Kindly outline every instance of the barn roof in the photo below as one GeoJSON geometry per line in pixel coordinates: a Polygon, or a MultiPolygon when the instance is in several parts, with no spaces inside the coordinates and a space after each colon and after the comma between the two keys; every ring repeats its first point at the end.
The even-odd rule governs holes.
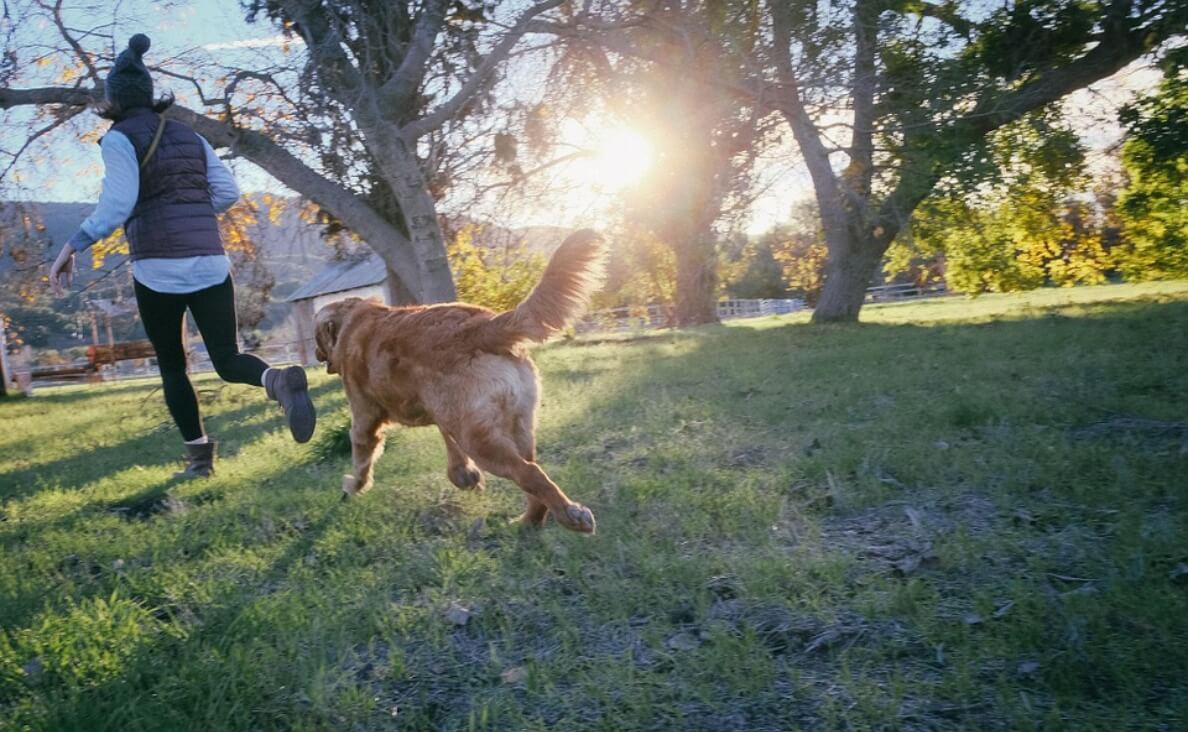
{"type": "Polygon", "coordinates": [[[332,262],[318,272],[307,282],[286,298],[287,302],[292,302],[309,299],[323,295],[376,285],[385,281],[387,272],[385,264],[379,256],[369,252],[364,258],[353,258],[332,262]]]}

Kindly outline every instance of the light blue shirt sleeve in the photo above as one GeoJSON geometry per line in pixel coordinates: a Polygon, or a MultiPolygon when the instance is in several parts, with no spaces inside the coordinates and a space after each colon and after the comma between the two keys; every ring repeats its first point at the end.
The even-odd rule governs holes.
{"type": "Polygon", "coordinates": [[[133,145],[126,135],[110,130],[101,140],[101,152],[105,170],[101,195],[94,211],[82,224],[79,231],[69,242],[77,252],[84,250],[92,244],[108,236],[124,224],[133,211],[139,195],[139,166],[133,145]]]}
{"type": "MultiPolygon", "coordinates": [[[[79,230],[68,242],[76,251],[83,251],[94,243],[108,236],[125,223],[133,211],[139,195],[139,165],[133,145],[126,135],[116,131],[110,131],[101,139],[101,152],[105,170],[101,194],[95,210],[82,224],[79,230]]],[[[231,172],[202,136],[196,134],[203,145],[207,164],[207,179],[211,195],[211,203],[216,213],[225,212],[240,198],[239,188],[231,172]]]]}
{"type": "Polygon", "coordinates": [[[207,179],[211,194],[211,202],[216,213],[222,213],[231,207],[240,198],[240,192],[237,184],[229,169],[217,155],[209,143],[202,136],[198,135],[206,152],[207,170],[207,179]]]}

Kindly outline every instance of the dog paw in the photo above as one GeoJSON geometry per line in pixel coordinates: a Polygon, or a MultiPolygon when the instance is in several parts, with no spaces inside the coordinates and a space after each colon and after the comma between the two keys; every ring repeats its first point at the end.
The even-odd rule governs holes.
{"type": "Polygon", "coordinates": [[[536,528],[543,526],[549,514],[548,510],[542,506],[537,507],[531,507],[510,522],[513,525],[536,528]]]}
{"type": "Polygon", "coordinates": [[[366,484],[360,485],[356,477],[348,474],[343,476],[342,485],[343,500],[347,500],[351,497],[364,492],[370,488],[370,483],[366,484]]]}
{"type": "Polygon", "coordinates": [[[485,486],[482,472],[471,464],[463,464],[450,467],[447,472],[448,477],[453,484],[459,488],[466,490],[483,490],[485,486]]]}
{"type": "Polygon", "coordinates": [[[594,515],[590,509],[580,504],[574,503],[569,505],[561,512],[553,511],[552,514],[559,524],[568,529],[579,532],[592,534],[596,533],[596,523],[594,515]]]}

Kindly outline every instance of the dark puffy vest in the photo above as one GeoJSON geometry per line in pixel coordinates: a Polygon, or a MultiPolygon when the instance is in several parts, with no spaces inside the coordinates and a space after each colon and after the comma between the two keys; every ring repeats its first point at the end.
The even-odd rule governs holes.
{"type": "MultiPolygon", "coordinates": [[[[165,130],[151,159],[140,171],[139,194],[136,204],[124,227],[132,260],[148,258],[177,258],[224,253],[208,184],[205,150],[196,132],[178,121],[167,120],[165,130]]],[[[138,162],[144,160],[161,117],[147,109],[136,109],[110,128],[128,136],[135,150],[138,162]]]]}

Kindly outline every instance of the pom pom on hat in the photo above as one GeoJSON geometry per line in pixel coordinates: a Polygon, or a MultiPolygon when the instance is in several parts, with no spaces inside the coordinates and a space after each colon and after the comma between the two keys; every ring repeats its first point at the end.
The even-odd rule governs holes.
{"type": "Polygon", "coordinates": [[[153,103],[153,87],[151,77],[142,57],[150,47],[150,40],[145,34],[137,33],[129,39],[128,48],[118,55],[106,79],[105,87],[107,99],[125,111],[140,107],[151,107],[153,103]]]}
{"type": "Polygon", "coordinates": [[[150,39],[145,35],[141,33],[137,33],[130,38],[128,48],[139,56],[141,56],[148,51],[151,45],[150,39]]]}

